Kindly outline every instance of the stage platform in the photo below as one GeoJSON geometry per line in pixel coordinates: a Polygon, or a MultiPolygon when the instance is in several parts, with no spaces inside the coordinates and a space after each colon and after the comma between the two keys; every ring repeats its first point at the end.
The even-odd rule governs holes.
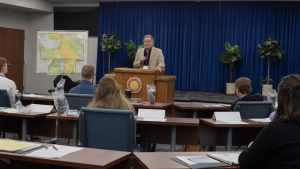
{"type": "Polygon", "coordinates": [[[239,98],[234,94],[235,95],[231,95],[224,93],[206,92],[195,91],[191,91],[175,90],[174,95],[174,102],[195,102],[214,103],[219,103],[230,104],[237,100],[239,98]]]}

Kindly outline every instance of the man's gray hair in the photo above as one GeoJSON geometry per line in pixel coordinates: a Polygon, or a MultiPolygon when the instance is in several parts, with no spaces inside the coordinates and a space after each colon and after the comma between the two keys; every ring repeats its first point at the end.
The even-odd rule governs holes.
{"type": "Polygon", "coordinates": [[[150,35],[146,35],[145,34],[144,39],[147,37],[150,37],[152,41],[153,42],[154,42],[154,38],[150,35]]]}

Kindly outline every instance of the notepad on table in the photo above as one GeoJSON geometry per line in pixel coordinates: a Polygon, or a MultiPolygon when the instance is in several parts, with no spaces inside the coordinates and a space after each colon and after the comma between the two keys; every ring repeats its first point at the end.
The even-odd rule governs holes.
{"type": "Polygon", "coordinates": [[[176,156],[176,158],[170,158],[173,160],[190,168],[194,169],[205,168],[222,167],[230,166],[230,164],[225,163],[206,156],[176,156]]]}
{"type": "Polygon", "coordinates": [[[222,154],[212,153],[208,153],[207,156],[215,159],[228,164],[233,165],[239,165],[238,159],[240,154],[238,153],[234,153],[222,154]]]}
{"type": "Polygon", "coordinates": [[[29,143],[19,142],[7,139],[3,140],[0,140],[0,151],[16,152],[23,149],[35,146],[36,144],[29,143]]]}
{"type": "Polygon", "coordinates": [[[209,107],[223,107],[223,106],[215,104],[204,104],[204,106],[209,107]]]}

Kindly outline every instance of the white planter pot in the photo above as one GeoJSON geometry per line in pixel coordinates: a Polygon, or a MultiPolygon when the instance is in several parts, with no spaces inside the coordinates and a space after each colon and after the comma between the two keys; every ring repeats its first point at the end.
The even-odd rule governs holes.
{"type": "Polygon", "coordinates": [[[262,96],[267,96],[267,93],[272,90],[273,86],[274,85],[269,85],[263,84],[262,91],[262,96]]]}
{"type": "Polygon", "coordinates": [[[235,83],[226,83],[226,94],[235,94],[235,83]]]}

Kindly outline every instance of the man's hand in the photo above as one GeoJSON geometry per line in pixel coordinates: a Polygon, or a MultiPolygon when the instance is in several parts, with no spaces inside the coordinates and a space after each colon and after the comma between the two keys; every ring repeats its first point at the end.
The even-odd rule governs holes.
{"type": "Polygon", "coordinates": [[[252,144],[253,142],[252,142],[248,145],[248,149],[252,144]]]}
{"type": "Polygon", "coordinates": [[[160,71],[161,73],[161,67],[159,66],[158,65],[155,69],[160,71]]]}
{"type": "Polygon", "coordinates": [[[146,58],[145,56],[144,56],[140,58],[140,63],[143,63],[146,58]]]}

